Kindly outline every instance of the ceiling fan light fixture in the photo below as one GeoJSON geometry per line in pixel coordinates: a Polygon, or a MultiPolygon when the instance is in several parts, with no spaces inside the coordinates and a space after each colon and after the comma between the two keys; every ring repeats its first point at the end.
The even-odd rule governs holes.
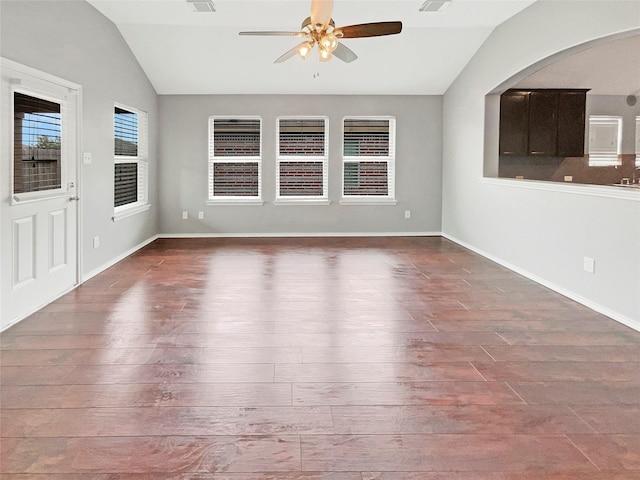
{"type": "Polygon", "coordinates": [[[303,59],[306,59],[313,47],[313,43],[309,41],[301,43],[297,48],[296,51],[299,56],[303,59]]]}
{"type": "Polygon", "coordinates": [[[330,60],[332,56],[332,52],[321,45],[318,46],[320,60],[321,62],[325,62],[330,60]]]}
{"type": "Polygon", "coordinates": [[[333,52],[337,48],[338,44],[338,40],[335,34],[331,33],[326,33],[320,38],[319,45],[326,50],[333,52]]]}
{"type": "MultiPolygon", "coordinates": [[[[343,39],[364,38],[399,34],[402,30],[402,22],[396,21],[373,22],[360,24],[349,25],[337,28],[331,16],[333,0],[311,0],[311,15],[302,21],[300,30],[296,32],[286,31],[257,31],[239,32],[240,35],[287,36],[292,36],[307,39],[300,44],[288,50],[274,61],[274,63],[281,63],[297,55],[305,59],[316,45],[318,46],[319,58],[321,62],[327,62],[334,56],[343,62],[350,63],[357,59],[357,55],[339,40],[343,39]]],[[[432,1],[448,2],[451,0],[427,0],[432,1]]],[[[190,1],[212,1],[210,0],[186,0],[190,1]]]]}

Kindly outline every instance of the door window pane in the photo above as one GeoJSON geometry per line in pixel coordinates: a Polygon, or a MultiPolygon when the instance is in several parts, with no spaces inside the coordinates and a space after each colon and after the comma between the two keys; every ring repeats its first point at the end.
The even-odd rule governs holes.
{"type": "Polygon", "coordinates": [[[14,193],[24,193],[55,189],[61,188],[61,108],[60,104],[14,91],[14,193]]]}

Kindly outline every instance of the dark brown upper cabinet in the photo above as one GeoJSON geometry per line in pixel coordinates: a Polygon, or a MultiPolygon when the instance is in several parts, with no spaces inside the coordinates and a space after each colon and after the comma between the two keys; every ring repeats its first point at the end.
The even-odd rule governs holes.
{"type": "Polygon", "coordinates": [[[499,150],[501,155],[522,156],[557,156],[564,157],[584,155],[586,90],[534,89],[536,90],[509,90],[501,96],[500,109],[500,129],[499,150]]]}
{"type": "Polygon", "coordinates": [[[501,154],[522,156],[527,155],[528,147],[529,113],[529,96],[528,92],[516,91],[511,90],[506,92],[501,96],[500,109],[499,148],[501,154]]]}
{"type": "Polygon", "coordinates": [[[558,100],[558,132],[557,155],[563,157],[582,157],[585,153],[585,129],[586,119],[585,114],[586,90],[579,91],[567,91],[559,93],[558,100]]]}
{"type": "Polygon", "coordinates": [[[529,111],[528,154],[538,156],[555,156],[557,152],[558,126],[558,94],[554,92],[542,91],[533,91],[529,93],[529,111]]]}

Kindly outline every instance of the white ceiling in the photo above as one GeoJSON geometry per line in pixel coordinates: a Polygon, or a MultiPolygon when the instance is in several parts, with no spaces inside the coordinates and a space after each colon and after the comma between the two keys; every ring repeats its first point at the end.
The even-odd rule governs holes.
{"type": "Polygon", "coordinates": [[[455,0],[442,12],[418,12],[423,0],[334,0],[333,17],[337,26],[384,21],[403,21],[403,32],[398,35],[360,39],[347,39],[342,42],[359,56],[357,61],[347,64],[335,58],[321,64],[315,54],[304,60],[295,57],[282,64],[273,64],[274,60],[298,43],[299,39],[292,37],[239,36],[237,32],[251,30],[275,30],[298,31],[303,20],[309,16],[311,0],[214,0],[216,13],[196,13],[186,0],[87,0],[96,8],[115,23],[159,94],[443,94],[495,27],[531,4],[536,0],[455,0]]]}
{"type": "Polygon", "coordinates": [[[614,95],[640,95],[640,34],[628,37],[614,40],[581,51],[565,57],[537,71],[518,83],[517,88],[583,88],[590,89],[589,94],[614,95]]]}

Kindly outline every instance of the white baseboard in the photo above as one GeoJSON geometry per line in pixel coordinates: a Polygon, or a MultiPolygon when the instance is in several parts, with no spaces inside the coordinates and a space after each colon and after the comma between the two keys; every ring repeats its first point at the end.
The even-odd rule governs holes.
{"type": "Polygon", "coordinates": [[[267,238],[309,238],[332,237],[410,237],[433,236],[442,236],[442,232],[315,232],[313,233],[167,233],[159,234],[156,238],[258,238],[262,237],[267,238]]]}
{"type": "Polygon", "coordinates": [[[545,279],[481,250],[444,232],[443,237],[488,259],[523,276],[556,292],[587,307],[612,319],[628,327],[640,332],[640,322],[612,310],[588,299],[576,293],[559,286],[545,279]]]}
{"type": "Polygon", "coordinates": [[[144,247],[152,242],[158,238],[158,235],[154,235],[136,246],[123,253],[117,257],[95,269],[83,275],[81,282],[82,283],[97,275],[107,269],[144,247]]]}

